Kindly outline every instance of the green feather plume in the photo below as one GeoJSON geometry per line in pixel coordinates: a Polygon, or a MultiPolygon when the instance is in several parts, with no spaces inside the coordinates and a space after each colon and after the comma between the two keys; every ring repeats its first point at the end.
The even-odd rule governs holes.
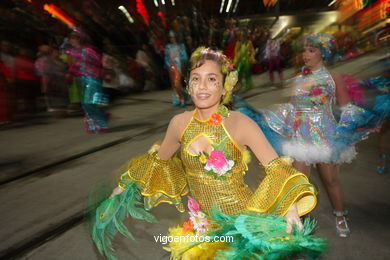
{"type": "Polygon", "coordinates": [[[140,203],[141,197],[139,186],[135,183],[131,183],[126,190],[113,198],[104,200],[97,208],[91,219],[91,230],[92,239],[100,253],[109,259],[117,259],[110,253],[114,252],[111,240],[118,232],[131,239],[135,240],[134,236],[129,231],[122,221],[130,215],[133,218],[153,223],[157,222],[154,216],[145,210],[141,201],[140,203]]]}
{"type": "Polygon", "coordinates": [[[281,217],[273,215],[253,213],[243,214],[236,216],[225,215],[216,209],[212,211],[215,222],[220,228],[213,232],[213,236],[233,236],[234,240],[230,245],[230,248],[226,250],[221,250],[217,252],[216,259],[277,259],[302,255],[313,259],[319,256],[326,248],[326,243],[323,239],[314,237],[310,235],[316,226],[316,222],[307,218],[303,221],[303,229],[299,230],[294,226],[291,234],[285,233],[286,224],[285,220],[281,217]]]}

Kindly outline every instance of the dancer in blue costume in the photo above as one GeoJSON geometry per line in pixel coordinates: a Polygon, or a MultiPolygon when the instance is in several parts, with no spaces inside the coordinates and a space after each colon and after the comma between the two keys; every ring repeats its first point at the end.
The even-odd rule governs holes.
{"type": "Polygon", "coordinates": [[[87,35],[79,30],[78,29],[74,29],[70,36],[70,44],[74,47],[70,51],[70,59],[69,74],[74,77],[82,96],[81,103],[85,113],[84,121],[86,130],[91,133],[97,133],[106,131],[108,118],[102,107],[108,105],[108,96],[103,93],[102,82],[102,64],[101,55],[90,46],[87,45],[87,35]]]}
{"type": "Polygon", "coordinates": [[[172,97],[172,101],[173,105],[178,106],[185,106],[186,98],[186,94],[182,86],[182,81],[183,79],[182,72],[186,65],[188,59],[184,44],[180,44],[176,42],[175,35],[172,30],[169,33],[169,42],[165,48],[165,67],[169,72],[169,76],[171,85],[174,92],[172,97]]]}
{"type": "Polygon", "coordinates": [[[303,59],[305,63],[301,73],[294,79],[294,84],[289,104],[281,104],[276,112],[265,111],[261,114],[245,104],[242,100],[238,100],[237,109],[253,119],[258,123],[269,140],[280,154],[290,156],[295,159],[294,167],[305,174],[310,175],[310,165],[316,165],[329,197],[336,220],[336,231],[340,237],[349,237],[350,231],[346,217],[347,212],[344,207],[341,184],[338,179],[338,171],[337,164],[351,161],[356,155],[354,144],[366,137],[370,130],[381,125],[388,114],[390,101],[388,95],[378,96],[373,108],[369,110],[364,109],[355,105],[350,101],[345,84],[340,75],[329,71],[323,63],[331,56],[331,51],[335,41],[332,36],[323,33],[306,35],[303,41],[303,59]],[[333,106],[336,102],[341,108],[340,120],[336,120],[333,112],[333,106]]]}

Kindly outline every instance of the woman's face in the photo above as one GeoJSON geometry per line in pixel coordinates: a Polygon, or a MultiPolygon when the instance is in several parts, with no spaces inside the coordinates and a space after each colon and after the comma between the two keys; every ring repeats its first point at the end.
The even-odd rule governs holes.
{"type": "Polygon", "coordinates": [[[223,76],[221,70],[221,66],[214,61],[210,60],[206,60],[204,64],[198,68],[194,69],[190,72],[189,85],[189,92],[194,103],[197,108],[202,109],[206,109],[214,107],[217,107],[220,103],[221,98],[226,92],[223,86],[223,76]]]}
{"type": "Polygon", "coordinates": [[[302,56],[304,61],[305,65],[313,69],[316,69],[321,63],[322,65],[322,55],[320,49],[316,47],[305,45],[304,44],[302,56]]]}

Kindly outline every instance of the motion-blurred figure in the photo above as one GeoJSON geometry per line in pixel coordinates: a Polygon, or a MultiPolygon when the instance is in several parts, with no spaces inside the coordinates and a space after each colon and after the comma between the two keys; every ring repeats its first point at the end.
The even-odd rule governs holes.
{"type": "Polygon", "coordinates": [[[0,106],[0,122],[5,123],[12,120],[16,109],[16,97],[14,85],[14,66],[15,60],[12,54],[12,44],[9,42],[5,40],[1,41],[0,50],[0,101],[1,99],[0,106]]]}
{"type": "Polygon", "coordinates": [[[224,54],[231,59],[234,60],[235,51],[236,39],[237,30],[234,27],[234,21],[235,20],[231,19],[227,21],[226,22],[226,28],[223,34],[222,44],[223,48],[224,54]]]}
{"type": "Polygon", "coordinates": [[[29,51],[23,47],[19,47],[19,55],[15,57],[15,77],[16,99],[16,110],[19,116],[23,117],[27,115],[31,115],[36,112],[36,98],[39,94],[39,86],[38,79],[35,73],[35,64],[34,60],[30,56],[29,51]]]}
{"type": "Polygon", "coordinates": [[[239,81],[242,87],[246,90],[251,89],[253,85],[251,77],[252,73],[252,65],[256,63],[255,56],[255,51],[253,45],[246,32],[242,31],[238,33],[238,39],[235,45],[234,66],[236,67],[239,74],[239,81]]]}
{"type": "Polygon", "coordinates": [[[171,86],[174,92],[173,98],[172,102],[174,106],[185,106],[185,94],[182,84],[183,77],[182,74],[187,62],[188,58],[185,48],[184,44],[180,44],[176,42],[175,35],[172,30],[169,33],[169,42],[165,48],[165,68],[168,69],[171,86]]]}
{"type": "Polygon", "coordinates": [[[11,78],[11,73],[8,67],[0,60],[0,125],[6,123],[10,121],[8,112],[9,112],[7,96],[7,84],[8,82],[11,78]]]}
{"type": "Polygon", "coordinates": [[[156,89],[156,78],[159,74],[156,68],[156,66],[153,59],[148,46],[146,43],[142,43],[140,50],[139,48],[136,54],[136,61],[143,67],[145,74],[145,79],[144,90],[147,91],[151,91],[156,89]]]}
{"type": "MultiPolygon", "coordinates": [[[[350,231],[346,218],[347,212],[344,206],[341,183],[338,179],[338,163],[349,162],[357,155],[353,143],[345,143],[337,138],[343,129],[349,130],[361,116],[361,109],[351,104],[345,85],[340,75],[330,71],[326,68],[324,63],[330,56],[334,40],[332,36],[325,34],[311,34],[304,37],[302,54],[305,65],[300,73],[294,80],[294,84],[289,103],[281,104],[275,112],[265,111],[261,120],[249,110],[240,110],[256,120],[267,136],[270,132],[268,138],[280,154],[294,158],[294,168],[310,176],[311,164],[316,166],[329,197],[336,220],[336,231],[340,237],[349,237],[350,231]],[[337,122],[333,113],[333,105],[336,101],[342,110],[341,119],[337,122]],[[266,120],[265,126],[262,120],[266,120]]],[[[344,136],[349,137],[350,131],[344,136]]]]}
{"type": "Polygon", "coordinates": [[[278,39],[272,38],[271,33],[269,33],[268,39],[266,44],[265,53],[265,57],[268,61],[268,65],[269,77],[271,83],[274,83],[274,77],[273,72],[278,70],[280,81],[283,81],[283,75],[281,66],[280,55],[280,43],[278,39]]]}
{"type": "Polygon", "coordinates": [[[108,105],[108,97],[103,93],[102,84],[102,64],[101,55],[92,48],[92,46],[87,45],[87,35],[78,30],[74,30],[70,36],[70,44],[74,47],[70,51],[70,61],[69,74],[75,77],[78,86],[82,93],[81,103],[85,113],[85,117],[84,121],[86,130],[91,133],[104,132],[107,128],[107,115],[100,106],[108,105]]]}
{"type": "Polygon", "coordinates": [[[38,75],[40,75],[41,79],[41,91],[44,95],[46,105],[48,112],[65,112],[69,104],[68,90],[69,86],[68,82],[65,79],[67,68],[65,63],[60,59],[59,54],[59,50],[51,47],[47,45],[43,45],[39,47],[38,58],[35,63],[35,67],[38,75]]]}
{"type": "Polygon", "coordinates": [[[113,53],[113,49],[110,43],[105,46],[105,50],[102,56],[103,76],[103,87],[104,91],[108,94],[110,100],[112,100],[120,94],[119,88],[120,86],[120,79],[119,77],[121,72],[120,69],[120,65],[118,60],[114,57],[113,53]]]}

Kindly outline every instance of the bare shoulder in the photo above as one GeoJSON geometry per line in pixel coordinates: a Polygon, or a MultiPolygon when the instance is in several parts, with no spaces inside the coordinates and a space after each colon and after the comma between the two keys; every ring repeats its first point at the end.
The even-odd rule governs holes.
{"type": "Polygon", "coordinates": [[[331,75],[333,79],[337,79],[341,78],[341,75],[337,72],[333,70],[328,70],[331,75]]]}
{"type": "Polygon", "coordinates": [[[173,120],[180,120],[191,119],[193,114],[193,112],[191,111],[185,111],[181,113],[176,115],[171,119],[173,120]]]}
{"type": "Polygon", "coordinates": [[[256,124],[252,119],[240,112],[236,111],[230,111],[230,115],[229,118],[233,121],[238,124],[244,124],[249,125],[256,124]]]}
{"type": "Polygon", "coordinates": [[[179,133],[181,133],[190,121],[193,115],[192,111],[185,111],[185,112],[175,115],[171,120],[170,125],[174,126],[179,133]]]}
{"type": "Polygon", "coordinates": [[[226,124],[225,124],[229,132],[230,132],[235,136],[238,138],[241,138],[249,133],[253,133],[259,130],[261,130],[260,129],[256,123],[256,122],[247,116],[237,111],[230,111],[230,115],[229,116],[226,120],[226,124]]]}

